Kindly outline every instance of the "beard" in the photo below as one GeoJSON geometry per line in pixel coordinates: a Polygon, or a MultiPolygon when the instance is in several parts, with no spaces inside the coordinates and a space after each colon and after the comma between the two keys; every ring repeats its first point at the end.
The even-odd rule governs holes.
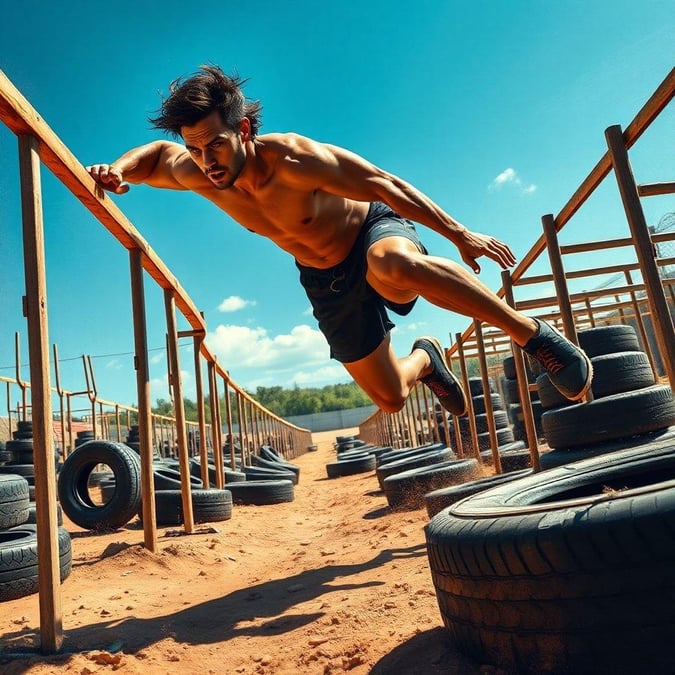
{"type": "Polygon", "coordinates": [[[245,164],[245,155],[241,147],[229,167],[225,167],[218,165],[209,169],[206,175],[211,181],[213,186],[219,190],[225,190],[232,187],[243,171],[245,164]],[[224,175],[217,181],[213,180],[212,175],[221,173],[224,175]]]}

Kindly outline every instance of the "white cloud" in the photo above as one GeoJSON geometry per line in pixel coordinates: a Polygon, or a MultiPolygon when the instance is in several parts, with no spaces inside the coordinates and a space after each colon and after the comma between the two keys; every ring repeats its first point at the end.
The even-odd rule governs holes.
{"type": "Polygon", "coordinates": [[[494,186],[498,186],[507,183],[515,181],[517,179],[517,175],[514,169],[510,168],[507,168],[494,179],[493,184],[494,186]]]}
{"type": "MultiPolygon", "coordinates": [[[[150,382],[151,398],[154,406],[154,400],[162,398],[166,400],[170,400],[168,378],[164,376],[165,377],[151,378],[150,382]]],[[[195,399],[196,392],[193,375],[188,371],[181,369],[181,385],[184,397],[195,399]]]]}
{"type": "Polygon", "coordinates": [[[207,334],[206,341],[209,347],[218,357],[220,363],[225,369],[244,368],[262,368],[275,370],[279,372],[290,371],[301,365],[308,366],[321,364],[328,361],[329,351],[325,338],[319,331],[303,324],[294,327],[289,334],[270,336],[265,328],[221,324],[207,334]]]}
{"type": "Polygon", "coordinates": [[[327,365],[311,371],[297,371],[292,377],[287,386],[291,386],[295,384],[302,387],[307,387],[320,386],[342,382],[349,382],[353,379],[341,364],[327,365]]]}
{"type": "Polygon", "coordinates": [[[248,306],[255,306],[257,301],[246,300],[238,296],[229,296],[220,303],[218,307],[218,311],[225,313],[236,312],[248,306]]]}
{"type": "Polygon", "coordinates": [[[149,358],[151,364],[157,364],[164,360],[164,355],[165,357],[164,351],[161,351],[149,358]]]}
{"type": "Polygon", "coordinates": [[[534,184],[525,184],[522,180],[515,169],[509,167],[496,176],[490,184],[489,183],[488,189],[492,191],[498,189],[507,184],[512,184],[519,188],[522,194],[531,194],[535,192],[538,187],[534,184]]]}
{"type": "Polygon", "coordinates": [[[123,368],[123,364],[117,359],[112,359],[112,360],[106,363],[105,368],[110,369],[119,370],[123,368]]]}
{"type": "Polygon", "coordinates": [[[423,321],[419,321],[421,322],[413,322],[409,323],[405,326],[407,330],[412,331],[416,331],[427,326],[429,322],[423,321]]]}
{"type": "Polygon", "coordinates": [[[304,316],[313,316],[313,309],[311,305],[306,309],[302,312],[303,317],[304,316]]]}

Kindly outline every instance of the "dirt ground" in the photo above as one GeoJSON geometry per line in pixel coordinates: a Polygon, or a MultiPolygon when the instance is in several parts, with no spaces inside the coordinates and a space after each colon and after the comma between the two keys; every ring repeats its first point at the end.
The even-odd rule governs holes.
{"type": "Polygon", "coordinates": [[[93,534],[64,520],[73,544],[73,570],[62,586],[63,654],[49,657],[39,655],[39,620],[38,595],[0,604],[0,672],[4,675],[72,672],[81,675],[117,671],[122,673],[257,674],[371,673],[410,675],[495,673],[494,669],[472,661],[456,652],[442,624],[428,567],[423,529],[428,519],[425,509],[391,512],[373,472],[328,480],[325,465],[335,459],[333,442],[344,430],[313,435],[319,450],[291,460],[302,468],[294,502],[269,506],[235,506],[231,520],[197,527],[191,536],[176,527],[159,528],[159,552],[151,553],[142,546],[143,533],[137,520],[114,534],[93,534]]]}

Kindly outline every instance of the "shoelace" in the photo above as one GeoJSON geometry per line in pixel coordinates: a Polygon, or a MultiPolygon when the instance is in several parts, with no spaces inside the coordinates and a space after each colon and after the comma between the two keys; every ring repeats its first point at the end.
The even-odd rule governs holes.
{"type": "Polygon", "coordinates": [[[432,391],[436,396],[440,398],[449,395],[449,393],[444,387],[442,383],[436,380],[432,380],[427,377],[422,380],[432,391]]]}
{"type": "Polygon", "coordinates": [[[555,374],[565,366],[550,349],[548,346],[541,346],[536,352],[535,357],[543,366],[548,373],[555,374]]]}

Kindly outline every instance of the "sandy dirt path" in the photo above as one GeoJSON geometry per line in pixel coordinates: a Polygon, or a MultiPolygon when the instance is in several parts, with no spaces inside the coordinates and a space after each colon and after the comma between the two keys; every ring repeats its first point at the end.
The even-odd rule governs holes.
{"type": "Polygon", "coordinates": [[[328,480],[325,465],[335,459],[333,442],[340,431],[314,435],[318,450],[291,460],[302,468],[294,502],[269,506],[235,506],[231,520],[198,527],[189,537],[177,528],[159,528],[159,551],[153,554],[142,547],[143,534],[137,520],[115,534],[91,534],[66,521],[73,545],[73,571],[62,587],[64,654],[48,657],[37,655],[39,620],[38,595],[0,604],[0,671],[5,675],[71,672],[86,675],[115,671],[124,673],[265,674],[382,673],[408,675],[495,673],[462,656],[453,647],[442,625],[428,568],[423,529],[428,519],[425,509],[391,512],[373,472],[328,480]]]}

